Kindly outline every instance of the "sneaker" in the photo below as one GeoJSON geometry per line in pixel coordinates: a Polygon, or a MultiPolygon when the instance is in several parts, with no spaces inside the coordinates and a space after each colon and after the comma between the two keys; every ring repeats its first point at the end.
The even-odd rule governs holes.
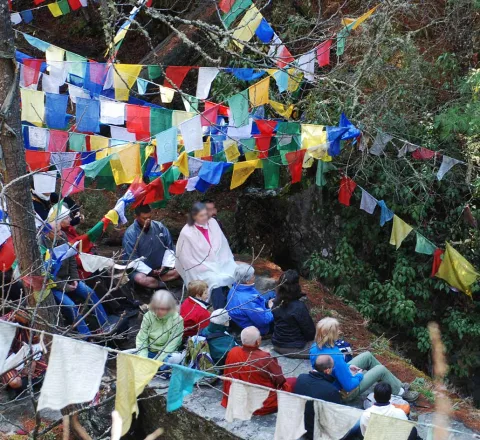
{"type": "Polygon", "coordinates": [[[419,392],[410,390],[410,384],[406,383],[405,383],[403,384],[402,385],[402,389],[405,391],[399,396],[402,397],[405,401],[409,402],[413,402],[416,401],[419,397],[419,392]]]}

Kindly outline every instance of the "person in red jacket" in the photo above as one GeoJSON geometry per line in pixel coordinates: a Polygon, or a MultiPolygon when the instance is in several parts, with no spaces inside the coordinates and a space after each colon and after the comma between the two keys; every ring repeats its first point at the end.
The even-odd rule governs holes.
{"type": "Polygon", "coordinates": [[[196,335],[204,328],[206,328],[209,324],[210,313],[208,310],[209,305],[207,301],[209,294],[208,284],[204,281],[196,280],[189,283],[187,287],[189,297],[183,302],[180,308],[180,314],[184,320],[184,338],[196,335]]]}
{"type": "MultiPolygon", "coordinates": [[[[251,326],[244,329],[241,333],[242,346],[233,347],[229,352],[226,359],[224,372],[224,376],[267,387],[272,389],[268,397],[263,403],[263,407],[253,413],[255,415],[266,415],[276,412],[278,408],[277,397],[277,393],[273,390],[280,390],[292,392],[296,382],[296,378],[285,378],[281,367],[277,359],[259,348],[262,340],[260,332],[256,327],[251,326]]],[[[231,382],[226,380],[223,383],[223,390],[224,396],[222,400],[221,405],[226,408],[228,404],[228,399],[231,382]]]]}

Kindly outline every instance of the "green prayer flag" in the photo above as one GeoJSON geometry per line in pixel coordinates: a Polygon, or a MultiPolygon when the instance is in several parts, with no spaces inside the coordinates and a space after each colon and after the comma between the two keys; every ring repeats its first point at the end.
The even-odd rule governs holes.
{"type": "Polygon", "coordinates": [[[265,189],[274,189],[278,188],[279,184],[279,177],[280,165],[268,159],[263,159],[262,161],[264,180],[264,185],[265,189]]]}
{"type": "Polygon", "coordinates": [[[223,15],[222,20],[226,28],[229,28],[231,25],[239,15],[252,5],[252,0],[236,0],[232,6],[229,12],[223,15]]]}
{"type": "Polygon", "coordinates": [[[325,173],[329,171],[335,170],[337,169],[335,165],[334,165],[330,162],[325,162],[321,160],[318,160],[316,176],[316,185],[320,187],[321,187],[325,186],[327,182],[326,183],[325,173]]]}
{"type": "Polygon", "coordinates": [[[230,108],[232,116],[234,126],[239,127],[247,125],[249,122],[249,114],[248,110],[249,104],[249,100],[248,89],[247,89],[239,93],[228,98],[228,105],[230,108]]]}
{"type": "Polygon", "coordinates": [[[288,165],[288,162],[286,158],[286,154],[290,152],[296,151],[299,150],[295,147],[291,147],[287,149],[283,149],[279,151],[281,158],[281,163],[284,165],[288,165]]]}
{"type": "Polygon", "coordinates": [[[247,139],[240,139],[239,142],[239,147],[242,147],[243,151],[244,154],[249,152],[253,152],[256,151],[256,143],[255,138],[251,138],[247,139]]]}
{"type": "Polygon", "coordinates": [[[435,251],[438,248],[434,244],[425,237],[419,233],[417,231],[416,236],[416,243],[415,252],[424,254],[429,255],[433,255],[435,251]]]}
{"type": "Polygon", "coordinates": [[[82,152],[86,151],[86,135],[80,133],[76,133],[72,132],[70,133],[69,134],[69,150],[71,151],[82,152]]]}
{"type": "Polygon", "coordinates": [[[158,78],[162,75],[163,71],[158,65],[149,65],[147,69],[148,71],[148,76],[150,80],[154,80],[158,78]]]}
{"type": "Polygon", "coordinates": [[[197,112],[199,107],[199,99],[194,96],[185,94],[181,96],[184,104],[185,110],[185,111],[190,112],[197,112]]]}
{"type": "Polygon", "coordinates": [[[86,232],[86,234],[89,240],[93,243],[97,241],[102,235],[103,233],[104,223],[100,220],[98,223],[94,225],[91,229],[86,232]]]}
{"type": "Polygon", "coordinates": [[[153,136],[169,129],[172,127],[172,119],[173,111],[168,109],[156,108],[151,108],[150,113],[150,119],[151,135],[153,136]]]}
{"type": "Polygon", "coordinates": [[[81,78],[85,77],[87,62],[88,62],[87,58],[68,51],[66,51],[67,73],[75,75],[81,78]]]}
{"type": "Polygon", "coordinates": [[[177,167],[172,165],[168,170],[163,173],[161,177],[164,189],[164,201],[169,200],[170,198],[169,187],[177,180],[180,175],[180,171],[177,167]]]}
{"type": "MultiPolygon", "coordinates": [[[[85,172],[85,176],[90,178],[94,178],[102,172],[102,171],[110,161],[110,160],[119,155],[115,154],[110,155],[103,158],[82,166],[81,167],[85,172]]],[[[111,171],[111,167],[109,165],[108,168],[110,175],[113,175],[111,171]]],[[[100,175],[105,176],[105,172],[100,175]]]]}
{"type": "Polygon", "coordinates": [[[212,161],[215,162],[226,162],[226,157],[224,151],[220,151],[212,156],[212,161]]]}
{"type": "Polygon", "coordinates": [[[116,184],[114,179],[113,176],[97,176],[95,180],[97,189],[103,189],[109,191],[116,191],[116,184]]]}
{"type": "Polygon", "coordinates": [[[279,122],[277,126],[277,136],[280,135],[300,135],[301,133],[301,124],[297,122],[279,122]]]}
{"type": "Polygon", "coordinates": [[[337,56],[340,56],[344,54],[345,48],[346,40],[348,36],[350,33],[352,27],[355,23],[356,22],[352,22],[352,23],[345,27],[344,27],[338,32],[337,37],[337,48],[336,52],[337,56]]]}
{"type": "Polygon", "coordinates": [[[59,0],[57,3],[58,6],[62,12],[62,15],[66,15],[66,14],[70,13],[70,8],[68,2],[68,0],[59,0]]]}

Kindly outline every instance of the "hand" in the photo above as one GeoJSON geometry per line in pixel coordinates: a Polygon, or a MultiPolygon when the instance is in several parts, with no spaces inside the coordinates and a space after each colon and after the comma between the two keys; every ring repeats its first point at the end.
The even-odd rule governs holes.
{"type": "Polygon", "coordinates": [[[352,374],[355,375],[362,372],[363,370],[353,365],[350,365],[349,368],[352,374]]]}
{"type": "Polygon", "coordinates": [[[66,290],[70,292],[71,292],[77,289],[78,285],[78,282],[76,281],[72,281],[74,282],[68,283],[66,285],[66,290]]]}
{"type": "Polygon", "coordinates": [[[271,310],[273,308],[274,304],[274,300],[272,299],[271,298],[268,302],[268,306],[271,310]]]}

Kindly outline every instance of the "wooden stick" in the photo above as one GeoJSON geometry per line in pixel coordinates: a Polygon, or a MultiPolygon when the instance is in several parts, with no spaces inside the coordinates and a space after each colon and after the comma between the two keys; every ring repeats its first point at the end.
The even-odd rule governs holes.
{"type": "Polygon", "coordinates": [[[65,415],[67,416],[63,416],[63,440],[69,440],[70,432],[70,419],[69,415],[65,415]]]}

